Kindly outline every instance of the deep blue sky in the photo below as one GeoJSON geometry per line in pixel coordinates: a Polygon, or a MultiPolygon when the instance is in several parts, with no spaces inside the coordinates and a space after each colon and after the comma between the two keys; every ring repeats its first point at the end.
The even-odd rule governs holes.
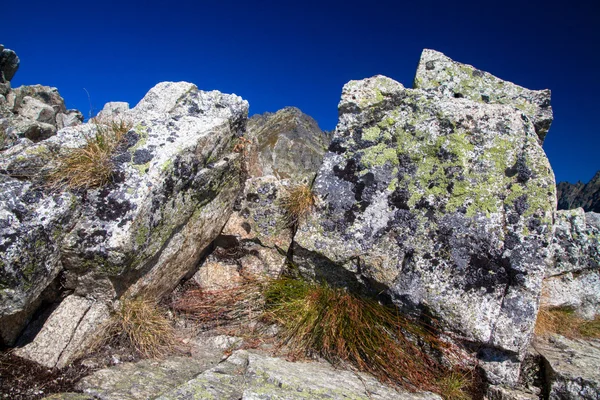
{"type": "Polygon", "coordinates": [[[21,66],[12,82],[13,86],[38,83],[57,87],[69,106],[89,115],[90,107],[85,88],[90,93],[93,111],[97,112],[107,101],[127,101],[133,106],[157,82],[185,80],[195,83],[201,89],[235,93],[250,101],[250,114],[275,111],[285,106],[296,106],[316,119],[324,130],[334,129],[337,119],[337,107],[342,87],[346,81],[384,74],[410,87],[422,48],[435,49],[458,61],[464,62],[531,89],[551,88],[555,119],[544,146],[559,181],[588,181],[600,167],[600,130],[597,125],[600,114],[600,7],[597,1],[528,1],[483,0],[468,2],[428,0],[394,1],[234,1],[148,1],[136,3],[123,1],[41,1],[21,0],[3,2],[0,26],[0,43],[16,51],[21,60],[21,66]]]}

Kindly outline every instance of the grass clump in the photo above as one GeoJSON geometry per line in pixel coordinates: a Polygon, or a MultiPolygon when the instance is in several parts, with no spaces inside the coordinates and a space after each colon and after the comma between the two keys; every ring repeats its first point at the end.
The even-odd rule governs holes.
{"type": "Polygon", "coordinates": [[[316,197],[309,185],[305,184],[301,184],[294,186],[283,196],[281,204],[285,211],[286,217],[286,221],[289,226],[297,226],[302,221],[307,218],[313,210],[316,202],[316,197]]]}
{"type": "Polygon", "coordinates": [[[111,318],[106,326],[99,344],[102,345],[116,343],[132,348],[136,353],[145,358],[156,358],[171,353],[176,344],[175,331],[166,315],[154,299],[142,297],[131,299],[123,300],[120,307],[111,318]]]}
{"type": "Polygon", "coordinates": [[[266,316],[283,326],[282,339],[293,355],[318,355],[335,364],[349,363],[361,371],[370,373],[381,381],[413,390],[427,390],[437,392],[449,399],[459,399],[468,398],[466,393],[470,384],[465,375],[452,372],[433,354],[442,355],[449,347],[426,328],[406,319],[394,308],[384,306],[373,300],[356,296],[342,289],[332,288],[325,284],[315,284],[286,278],[272,281],[265,290],[266,316]]]}
{"type": "Polygon", "coordinates": [[[56,188],[84,189],[100,187],[109,183],[112,177],[114,168],[111,158],[127,132],[134,126],[130,121],[123,119],[100,120],[96,118],[92,122],[97,127],[94,134],[86,137],[84,146],[79,148],[71,149],[67,153],[56,158],[53,166],[47,177],[50,186],[56,188]]]}
{"type": "Polygon", "coordinates": [[[591,338],[600,339],[600,316],[596,316],[594,320],[586,320],[578,316],[572,308],[563,307],[553,308],[548,308],[544,307],[539,309],[535,327],[535,333],[540,336],[547,336],[551,334],[558,334],[570,338],[580,338],[587,339],[591,338]]]}

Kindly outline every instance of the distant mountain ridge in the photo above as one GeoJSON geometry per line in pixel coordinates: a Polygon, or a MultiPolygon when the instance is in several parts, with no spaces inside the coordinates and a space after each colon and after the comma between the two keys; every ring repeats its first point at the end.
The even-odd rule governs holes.
{"type": "Polygon", "coordinates": [[[572,209],[581,207],[587,212],[591,211],[596,212],[600,212],[600,172],[599,170],[587,184],[580,182],[574,184],[567,182],[559,182],[557,185],[558,209],[572,209]]]}

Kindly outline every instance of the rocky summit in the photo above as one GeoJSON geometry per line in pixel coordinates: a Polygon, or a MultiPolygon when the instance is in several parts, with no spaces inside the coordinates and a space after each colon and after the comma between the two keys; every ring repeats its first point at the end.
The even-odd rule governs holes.
{"type": "Polygon", "coordinates": [[[560,210],[568,210],[580,207],[586,211],[600,213],[600,171],[598,171],[591,180],[587,183],[578,182],[574,184],[567,182],[560,182],[557,184],[558,208],[560,210]]]}
{"type": "MultiPolygon", "coordinates": [[[[80,112],[66,109],[57,89],[39,85],[11,88],[10,81],[20,65],[16,54],[0,45],[0,339],[8,357],[20,357],[62,375],[58,381],[67,382],[77,370],[82,376],[46,393],[47,384],[32,380],[28,388],[11,387],[7,370],[0,369],[0,395],[17,398],[80,399],[303,399],[436,399],[440,398],[537,399],[600,399],[600,381],[595,367],[600,309],[600,215],[580,209],[557,212],[557,192],[553,171],[541,146],[553,122],[549,90],[529,90],[431,50],[423,50],[412,89],[382,75],[348,82],[342,90],[336,131],[325,133],[312,118],[293,107],[248,118],[249,103],[237,95],[203,91],[188,82],[159,82],[133,108],[122,102],[107,103],[97,116],[85,122],[80,112]],[[412,386],[349,358],[326,363],[340,337],[318,336],[328,350],[293,351],[292,336],[272,311],[261,314],[272,297],[260,300],[260,286],[284,275],[330,288],[325,293],[348,294],[397,313],[425,330],[405,327],[391,334],[395,341],[406,334],[410,344],[454,371],[449,377],[412,386]],[[139,360],[140,347],[125,348],[120,340],[133,335],[108,330],[135,299],[148,299],[169,306],[169,330],[173,329],[177,345],[154,359],[139,360]],[[85,181],[81,155],[93,150],[103,157],[85,181]],[[468,375],[475,382],[468,393],[452,391],[468,375]],[[433,342],[423,341],[416,331],[437,337],[433,342]],[[280,352],[289,346],[286,360],[280,352]]],[[[350,327],[339,335],[361,329],[353,337],[368,337],[367,327],[350,327]]],[[[281,301],[303,291],[299,285],[281,301]]],[[[339,318],[353,313],[337,307],[339,318]]],[[[293,309],[301,314],[308,304],[293,309]]]]}

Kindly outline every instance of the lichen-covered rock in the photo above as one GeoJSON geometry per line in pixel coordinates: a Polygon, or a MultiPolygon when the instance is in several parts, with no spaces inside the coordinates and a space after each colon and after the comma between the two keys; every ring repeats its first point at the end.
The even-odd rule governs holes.
{"type": "Polygon", "coordinates": [[[80,351],[95,338],[94,334],[99,326],[109,318],[109,311],[104,303],[72,295],[67,297],[51,315],[33,341],[25,346],[16,350],[15,354],[19,356],[36,362],[48,368],[63,368],[80,355],[80,351]]]}
{"type": "Polygon", "coordinates": [[[287,179],[279,180],[274,175],[247,179],[243,192],[236,202],[235,209],[215,243],[216,249],[200,267],[194,278],[205,289],[215,289],[238,285],[245,277],[275,277],[279,275],[285,263],[286,255],[292,242],[293,232],[287,220],[282,201],[292,184],[287,179]]]}
{"type": "Polygon", "coordinates": [[[311,181],[314,177],[321,163],[322,159],[330,140],[330,135],[320,129],[316,121],[296,108],[292,107],[287,107],[275,113],[266,113],[262,115],[255,115],[248,120],[247,138],[252,142],[247,151],[250,155],[248,168],[250,176],[256,177],[270,175],[274,175],[281,179],[291,179],[296,182],[305,179],[311,181]]]}
{"type": "Polygon", "coordinates": [[[305,272],[341,284],[358,280],[375,293],[385,292],[399,306],[409,312],[431,313],[450,331],[479,346],[486,370],[497,374],[497,383],[515,382],[518,374],[518,362],[526,349],[533,330],[552,232],[552,219],[556,206],[554,175],[539,142],[531,119],[511,105],[489,104],[468,99],[440,96],[437,92],[408,89],[387,77],[378,76],[360,81],[352,81],[345,85],[339,106],[340,118],[331,144],[315,181],[314,190],[318,198],[317,211],[299,229],[295,237],[294,259],[305,272]]]}
{"type": "Polygon", "coordinates": [[[398,391],[379,382],[372,377],[362,373],[339,370],[325,363],[307,362],[289,362],[284,360],[242,350],[237,350],[226,361],[206,371],[179,387],[157,398],[163,400],[203,399],[246,400],[273,399],[291,400],[300,399],[364,399],[409,400],[442,399],[433,393],[413,393],[398,391]]]}
{"type": "Polygon", "coordinates": [[[556,213],[555,224],[555,234],[552,246],[554,254],[553,261],[547,270],[544,282],[544,294],[542,298],[542,305],[549,307],[564,307],[574,309],[577,313],[586,318],[593,319],[595,315],[600,314],[600,227],[594,226],[594,222],[600,217],[594,212],[584,213],[583,209],[579,208],[574,210],[561,210],[556,213]]]}
{"type": "Polygon", "coordinates": [[[544,360],[547,386],[547,398],[551,400],[573,400],[577,399],[594,400],[600,399],[600,371],[599,367],[600,353],[600,342],[596,341],[572,340],[556,335],[549,338],[536,338],[534,345],[536,349],[542,356],[544,360]]]}
{"type": "MultiPolygon", "coordinates": [[[[165,82],[154,87],[137,106],[122,115],[135,125],[126,135],[125,142],[113,157],[117,167],[116,180],[112,185],[98,190],[88,191],[76,226],[66,235],[61,248],[63,262],[74,285],[83,293],[93,291],[95,282],[112,283],[118,295],[127,289],[130,296],[144,292],[160,296],[173,289],[182,277],[192,270],[200,258],[202,252],[219,233],[232,210],[233,203],[241,188],[239,154],[230,152],[237,137],[243,132],[248,104],[238,96],[199,91],[195,85],[183,82],[175,83],[165,82]]],[[[63,143],[62,147],[79,144],[73,137],[87,127],[82,126],[63,130],[50,141],[63,143]]]]}
{"type": "Polygon", "coordinates": [[[67,193],[48,194],[37,185],[25,181],[14,179],[0,174],[0,338],[6,344],[12,344],[32,313],[39,304],[42,295],[58,275],[62,268],[59,249],[61,236],[73,225],[77,200],[74,195],[67,193]]]}
{"type": "MultiPolygon", "coordinates": [[[[160,297],[177,285],[180,279],[194,269],[203,252],[217,236],[226,222],[241,188],[240,155],[231,151],[245,127],[248,103],[237,96],[199,91],[192,83],[158,83],[133,110],[118,109],[121,117],[134,124],[113,156],[114,173],[112,182],[103,188],[71,191],[64,189],[50,190],[38,179],[60,155],[85,144],[85,138],[95,134],[101,125],[97,121],[60,130],[58,134],[37,143],[24,139],[2,153],[7,156],[0,162],[2,190],[0,196],[0,257],[1,263],[0,330],[5,342],[12,343],[39,303],[42,293],[61,272],[61,284],[78,296],[108,302],[127,292],[128,296],[147,294],[160,297]]],[[[79,351],[74,344],[69,352],[79,351]]]]}
{"type": "Polygon", "coordinates": [[[465,98],[482,103],[511,105],[519,110],[532,121],[541,143],[542,143],[549,129],[553,119],[552,109],[550,105],[550,90],[530,90],[510,82],[504,81],[486,72],[481,71],[472,66],[456,62],[439,52],[433,50],[425,49],[422,54],[414,81],[414,88],[435,91],[449,97],[465,98]]]}

